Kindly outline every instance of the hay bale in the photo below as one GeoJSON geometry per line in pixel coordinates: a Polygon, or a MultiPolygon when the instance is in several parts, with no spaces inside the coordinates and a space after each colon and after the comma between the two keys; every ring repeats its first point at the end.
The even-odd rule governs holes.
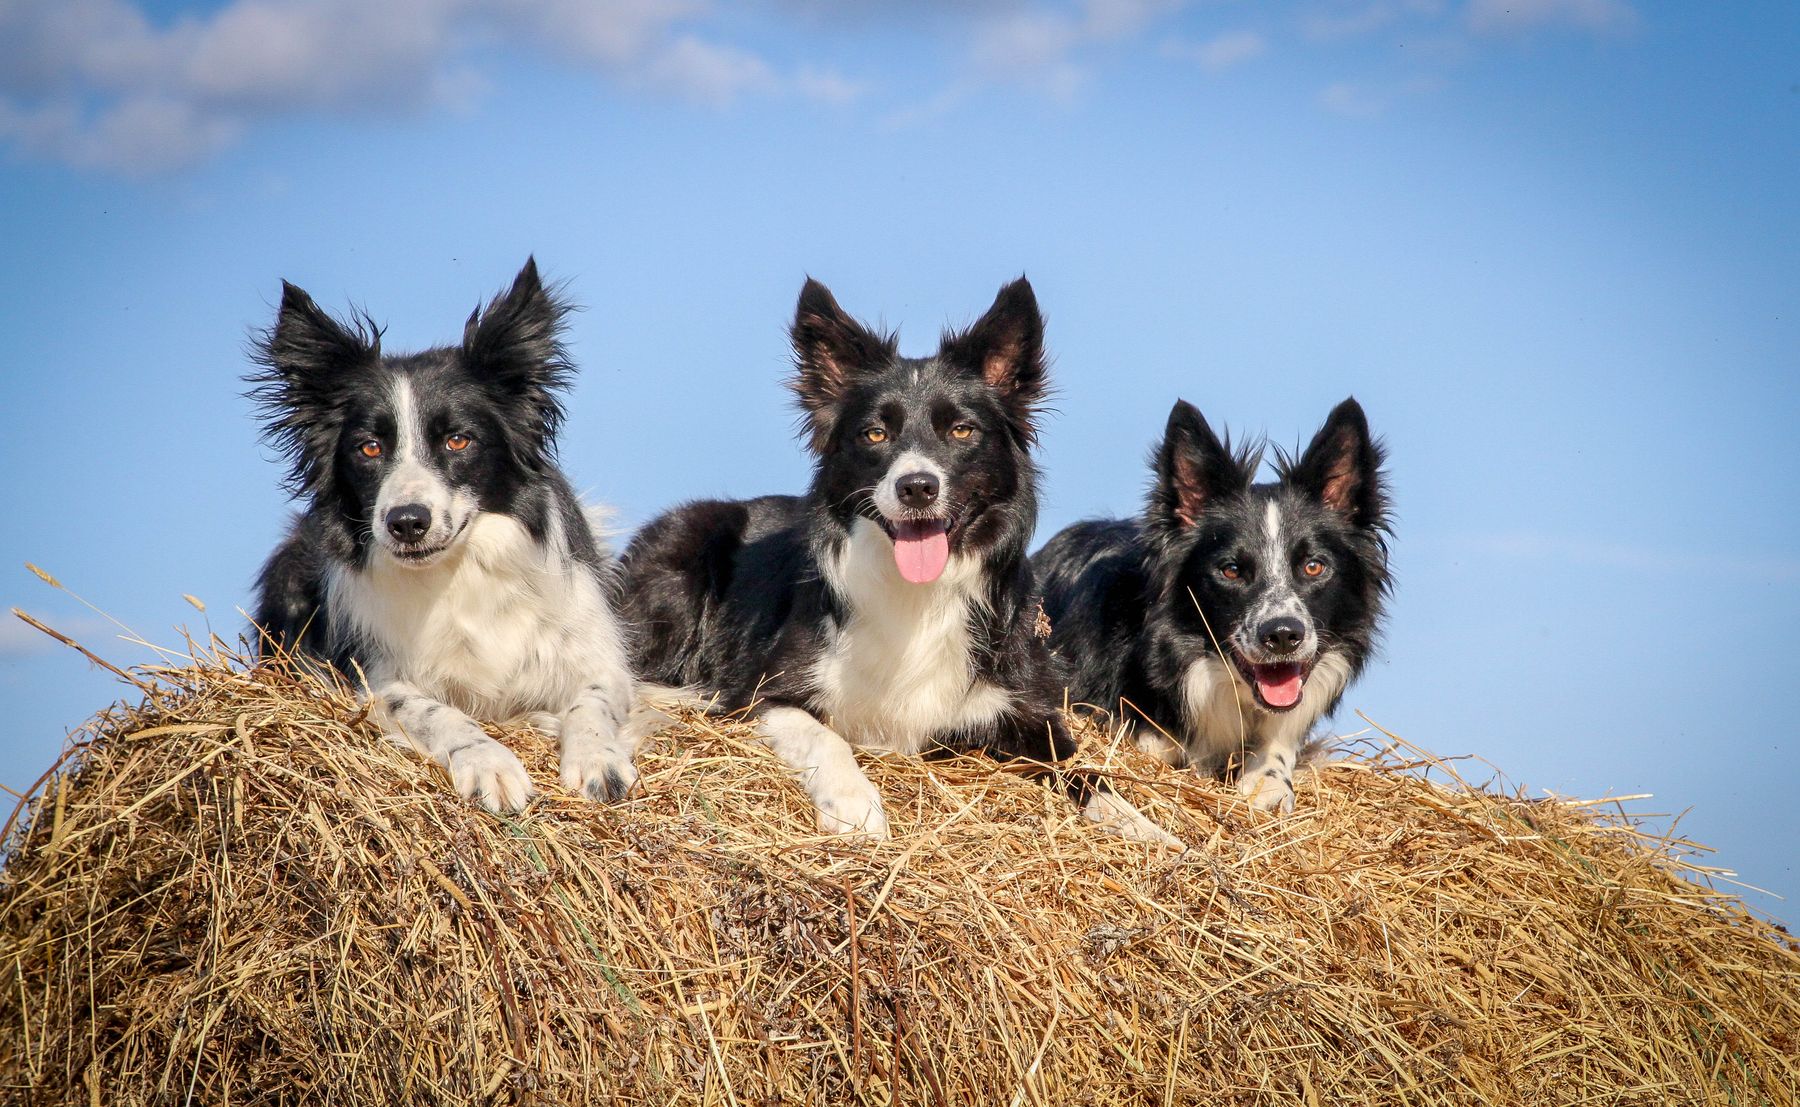
{"type": "Polygon", "coordinates": [[[1303,780],[1298,813],[1276,820],[1249,813],[1226,788],[1159,768],[1090,734],[1084,757],[1193,848],[1181,856],[1100,835],[1048,790],[978,759],[872,764],[896,831],[892,841],[864,846],[815,836],[804,796],[739,726],[693,718],[643,751],[644,796],[609,810],[559,792],[547,739],[508,733],[546,793],[521,819],[495,818],[457,800],[435,769],[381,741],[348,695],[287,674],[212,661],[160,672],[146,701],[98,717],[69,768],[40,787],[15,825],[0,892],[0,1098],[33,1103],[434,1103],[1794,1103],[1800,1014],[1800,953],[1778,930],[1687,878],[1682,851],[1584,805],[1530,800],[1428,781],[1392,756],[1330,765],[1303,780]]]}

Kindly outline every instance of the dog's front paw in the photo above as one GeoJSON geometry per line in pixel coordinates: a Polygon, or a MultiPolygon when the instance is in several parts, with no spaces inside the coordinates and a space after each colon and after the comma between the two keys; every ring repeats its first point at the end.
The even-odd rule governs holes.
{"type": "Polygon", "coordinates": [[[829,789],[817,789],[813,793],[819,829],[830,834],[855,834],[883,840],[889,836],[889,829],[878,792],[870,782],[858,772],[855,782],[845,779],[829,789]]]}
{"type": "Polygon", "coordinates": [[[1082,809],[1083,818],[1098,825],[1107,832],[1128,840],[1148,843],[1184,851],[1186,844],[1159,826],[1123,798],[1115,793],[1096,789],[1082,809]]]}
{"type": "Polygon", "coordinates": [[[447,767],[454,785],[461,795],[496,813],[516,813],[524,808],[535,791],[522,763],[514,753],[493,739],[481,733],[480,740],[472,740],[450,752],[447,767]]]}
{"type": "Polygon", "coordinates": [[[1291,774],[1271,765],[1246,772],[1238,781],[1238,789],[1246,798],[1253,809],[1272,813],[1291,814],[1295,806],[1295,792],[1291,774]]]}
{"type": "Polygon", "coordinates": [[[565,742],[561,759],[560,780],[566,789],[596,802],[613,803],[626,799],[638,786],[639,774],[629,756],[596,743],[577,746],[565,742]]]}

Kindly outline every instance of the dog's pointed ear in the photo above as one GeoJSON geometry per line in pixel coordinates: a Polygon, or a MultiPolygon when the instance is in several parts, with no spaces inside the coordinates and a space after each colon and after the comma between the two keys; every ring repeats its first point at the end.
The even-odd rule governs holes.
{"type": "Polygon", "coordinates": [[[1281,479],[1349,520],[1354,526],[1385,526],[1385,492],[1381,467],[1383,450],[1372,437],[1362,408],[1354,398],[1348,398],[1336,406],[1298,459],[1285,467],[1281,479]]]}
{"type": "Polygon", "coordinates": [[[302,288],[283,280],[283,294],[274,325],[252,336],[251,357],[260,368],[245,378],[264,425],[263,436],[285,456],[289,464],[286,486],[297,494],[317,485],[327,471],[342,419],[336,399],[346,376],[362,371],[380,359],[380,330],[365,314],[346,324],[327,314],[302,288]]]}
{"type": "Polygon", "coordinates": [[[570,384],[574,371],[561,340],[571,306],[541,280],[534,258],[529,258],[508,291],[472,313],[465,326],[461,354],[472,373],[491,387],[496,397],[527,412],[531,424],[514,444],[527,447],[520,460],[538,464],[548,461],[563,412],[558,394],[570,384]]]}
{"type": "Polygon", "coordinates": [[[804,421],[814,452],[823,451],[835,429],[835,414],[859,376],[889,364],[897,350],[895,336],[878,334],[844,312],[826,286],[808,276],[799,296],[790,333],[796,370],[789,383],[802,408],[804,421]]]}
{"type": "Polygon", "coordinates": [[[1047,390],[1047,361],[1044,348],[1044,321],[1029,281],[1022,276],[1002,287],[989,311],[964,331],[943,336],[939,357],[977,374],[1001,396],[1026,442],[1035,440],[1035,418],[1047,390]]]}
{"type": "Polygon", "coordinates": [[[1148,519],[1154,528],[1171,533],[1197,525],[1218,500],[1247,486],[1254,473],[1254,463],[1247,454],[1234,454],[1229,444],[1216,435],[1200,411],[1184,400],[1178,400],[1171,410],[1163,438],[1156,449],[1153,462],[1155,477],[1150,496],[1148,519]]]}
{"type": "Polygon", "coordinates": [[[364,325],[346,326],[321,309],[306,291],[284,280],[282,298],[275,325],[266,336],[267,360],[273,369],[299,382],[319,383],[341,372],[365,366],[379,357],[379,333],[364,325]]]}

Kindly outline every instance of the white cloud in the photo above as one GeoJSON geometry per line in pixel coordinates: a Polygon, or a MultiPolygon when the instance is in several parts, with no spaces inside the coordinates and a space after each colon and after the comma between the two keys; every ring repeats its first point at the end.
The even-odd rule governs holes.
{"type": "Polygon", "coordinates": [[[1261,56],[1267,52],[1268,44],[1264,36],[1254,31],[1240,31],[1221,34],[1198,44],[1174,39],[1165,43],[1162,51],[1165,56],[1197,62],[1202,68],[1210,72],[1220,72],[1261,56]]]}
{"type": "Polygon", "coordinates": [[[1733,553],[1698,553],[1664,547],[1602,541],[1582,537],[1526,531],[1463,535],[1450,540],[1447,547],[1515,560],[1549,561],[1658,576],[1702,574],[1713,579],[1723,576],[1775,583],[1800,582],[1800,559],[1786,556],[1733,553]]]}
{"type": "Polygon", "coordinates": [[[1311,39],[1325,41],[1362,36],[1392,25],[1406,18],[1440,16],[1444,9],[1444,0],[1357,0],[1353,2],[1331,3],[1308,11],[1300,16],[1301,32],[1311,39]]]}
{"type": "Polygon", "coordinates": [[[714,106],[726,106],[744,94],[772,92],[779,83],[772,69],[761,58],[734,47],[709,42],[684,34],[656,53],[642,69],[642,81],[658,90],[714,106]]]}
{"type": "Polygon", "coordinates": [[[1136,38],[1157,20],[1178,10],[1185,0],[1084,0],[1075,9],[1020,9],[978,22],[971,46],[971,59],[980,75],[991,80],[1006,80],[1035,87],[1059,99],[1074,96],[1090,75],[1080,56],[1089,48],[1136,38]]]}
{"type": "Polygon", "coordinates": [[[318,112],[407,113],[466,101],[485,84],[474,62],[485,48],[511,47],[551,54],[627,84],[717,107],[746,96],[787,94],[839,103],[854,91],[850,81],[814,70],[784,76],[750,50],[700,37],[691,26],[707,9],[690,0],[233,0],[214,12],[157,25],[129,0],[0,0],[0,41],[7,42],[7,62],[0,74],[0,136],[29,153],[83,166],[148,173],[193,163],[232,143],[250,126],[266,119],[318,112]]]}
{"type": "Polygon", "coordinates": [[[1342,81],[1327,85],[1318,96],[1318,104],[1327,111],[1350,118],[1367,119],[1380,116],[1401,100],[1437,91],[1444,87],[1443,79],[1433,76],[1424,76],[1397,83],[1382,84],[1342,81]]]}
{"type": "Polygon", "coordinates": [[[1517,34],[1545,27],[1562,27],[1600,33],[1614,33],[1632,30],[1639,20],[1635,10],[1623,0],[1471,0],[1466,13],[1468,27],[1477,34],[1517,34]]]}
{"type": "MultiPolygon", "coordinates": [[[[68,648],[57,640],[14,616],[10,610],[0,609],[0,662],[37,656],[68,648]]],[[[57,617],[38,615],[40,621],[91,649],[99,649],[120,632],[112,624],[91,616],[80,615],[57,617]]]]}

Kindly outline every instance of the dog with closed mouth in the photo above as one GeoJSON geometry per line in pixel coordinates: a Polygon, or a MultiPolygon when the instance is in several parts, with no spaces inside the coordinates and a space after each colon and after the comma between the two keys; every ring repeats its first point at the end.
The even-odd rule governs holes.
{"type": "Polygon", "coordinates": [[[277,320],[256,344],[261,370],[248,378],[265,421],[265,436],[290,462],[289,489],[305,501],[289,532],[260,573],[256,611],[261,653],[291,653],[367,679],[373,718],[446,769],[459,793],[498,813],[521,810],[535,790],[521,761],[476,721],[525,720],[560,736],[562,784],[579,794],[606,802],[626,796],[637,779],[625,723],[634,696],[627,652],[616,611],[617,566],[554,459],[562,393],[574,372],[561,341],[568,306],[544,284],[530,259],[507,292],[470,316],[460,344],[402,356],[382,352],[380,330],[366,315],[346,323],[328,315],[302,290],[286,282],[277,320]]]}
{"type": "MultiPolygon", "coordinates": [[[[624,553],[626,615],[634,630],[634,667],[642,680],[711,697],[717,710],[751,712],[764,742],[799,776],[824,831],[885,836],[889,826],[879,795],[851,755],[853,746],[906,754],[969,749],[1053,766],[1076,751],[1061,714],[1062,678],[1037,630],[1038,605],[1026,549],[1037,516],[1037,476],[1030,452],[1047,383],[1043,323],[1032,288],[1022,277],[1002,288],[990,309],[969,328],[944,334],[935,355],[900,357],[895,334],[879,334],[846,314],[823,284],[807,280],[790,331],[797,368],[792,381],[815,466],[806,495],[687,503],[645,525],[624,553]]],[[[1072,774],[1067,787],[1088,818],[1132,837],[1173,841],[1103,784],[1072,774]]]]}
{"type": "Polygon", "coordinates": [[[1371,436],[1362,407],[1350,398],[1337,406],[1303,452],[1278,457],[1276,482],[1255,483],[1263,451],[1222,442],[1193,405],[1177,401],[1153,458],[1154,477],[1146,509],[1140,519],[1082,521],[1057,534],[1034,558],[1055,649],[1072,667],[1072,696],[1115,715],[1146,749],[1172,764],[1237,776],[1239,789],[1257,809],[1290,812],[1294,804],[1293,776],[1302,746],[1317,720],[1331,711],[1370,658],[1391,584],[1387,553],[1389,510],[1382,448],[1371,436]]]}

